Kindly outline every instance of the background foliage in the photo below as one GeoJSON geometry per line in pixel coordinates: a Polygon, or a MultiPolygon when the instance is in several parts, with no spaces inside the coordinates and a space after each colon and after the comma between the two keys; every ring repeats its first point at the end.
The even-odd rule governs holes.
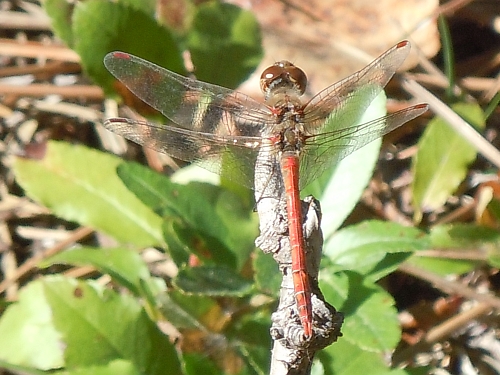
{"type": "MultiPolygon", "coordinates": [[[[138,164],[80,145],[50,140],[39,158],[16,158],[13,169],[17,182],[29,197],[50,209],[59,218],[92,228],[114,240],[114,246],[101,246],[98,242],[64,251],[39,263],[42,276],[21,288],[16,302],[3,301],[4,309],[0,319],[0,365],[11,370],[27,373],[160,374],[263,374],[268,372],[271,344],[269,334],[270,318],[279,291],[280,275],[271,258],[253,247],[259,229],[250,191],[235,188],[226,180],[217,185],[197,181],[201,172],[191,169],[182,172],[185,185],[173,182],[179,176],[167,177],[138,164]],[[164,276],[139,252],[152,246],[167,255],[176,271],[164,276]],[[76,278],[64,273],[72,266],[93,267],[88,278],[76,278]]],[[[477,154],[471,146],[448,128],[445,121],[437,117],[430,122],[419,141],[412,168],[413,226],[370,219],[341,227],[358,202],[372,174],[379,155],[380,142],[374,142],[345,159],[304,190],[322,200],[325,241],[320,284],[326,300],[345,314],[344,337],[318,355],[314,373],[357,374],[421,373],[425,367],[402,370],[390,368],[385,358],[402,345],[402,332],[395,300],[383,283],[398,269],[407,264],[437,275],[458,275],[483,267],[500,267],[498,227],[479,220],[428,225],[428,215],[441,209],[466,179],[477,154]],[[428,253],[428,249],[446,249],[458,256],[445,259],[428,253]],[[479,259],[460,256],[463,252],[480,248],[485,255],[479,259]]],[[[233,88],[242,83],[257,66],[262,55],[260,27],[251,13],[235,6],[217,2],[186,4],[181,20],[156,19],[153,1],[109,1],[92,0],[71,4],[62,0],[45,0],[44,7],[51,19],[55,34],[79,55],[84,72],[110,96],[119,97],[132,106],[134,102],[105,69],[102,60],[107,52],[123,50],[185,75],[184,52],[188,51],[198,79],[233,88]]],[[[480,106],[455,97],[453,108],[479,130],[483,130],[487,119],[480,106]]],[[[363,122],[383,115],[387,104],[381,95],[364,115],[363,122]]],[[[498,200],[490,199],[487,210],[492,217],[499,219],[498,200]]],[[[141,111],[158,119],[158,115],[140,106],[141,111]]]]}

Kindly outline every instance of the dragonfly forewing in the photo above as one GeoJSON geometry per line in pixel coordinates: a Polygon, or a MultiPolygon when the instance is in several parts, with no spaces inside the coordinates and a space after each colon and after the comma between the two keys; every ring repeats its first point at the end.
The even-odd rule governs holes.
{"type": "Polygon", "coordinates": [[[232,90],[179,75],[140,58],[123,52],[114,52],[107,55],[104,60],[105,65],[109,71],[138,97],[159,111],[178,126],[190,130],[208,133],[218,132],[225,135],[257,136],[263,127],[274,121],[270,109],[266,106],[241,93],[232,90]],[[222,121],[213,121],[214,118],[222,118],[222,121]]]}
{"type": "Polygon", "coordinates": [[[377,95],[379,95],[409,54],[410,44],[406,41],[397,44],[361,70],[321,91],[307,103],[304,109],[304,121],[307,125],[307,133],[314,134],[331,131],[333,127],[351,127],[360,117],[354,114],[363,114],[377,95]]]}

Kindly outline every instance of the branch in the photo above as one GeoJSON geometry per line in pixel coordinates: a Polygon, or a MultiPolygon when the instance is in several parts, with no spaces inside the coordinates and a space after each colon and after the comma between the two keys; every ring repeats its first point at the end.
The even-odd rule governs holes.
{"type": "Polygon", "coordinates": [[[343,315],[325,301],[318,286],[318,276],[323,240],[320,227],[321,213],[318,201],[312,197],[308,197],[302,201],[303,225],[306,248],[307,270],[312,291],[311,295],[313,315],[313,335],[309,338],[305,338],[301,324],[295,299],[291,269],[291,249],[289,240],[286,207],[282,178],[279,172],[279,166],[267,160],[262,161],[258,159],[256,164],[255,187],[258,214],[260,219],[260,235],[256,240],[256,246],[260,247],[265,253],[271,253],[276,261],[283,276],[280,292],[280,299],[278,307],[272,318],[271,336],[274,342],[270,375],[283,375],[287,374],[302,375],[310,374],[312,361],[316,352],[333,343],[341,335],[340,330],[343,320],[343,315]]]}

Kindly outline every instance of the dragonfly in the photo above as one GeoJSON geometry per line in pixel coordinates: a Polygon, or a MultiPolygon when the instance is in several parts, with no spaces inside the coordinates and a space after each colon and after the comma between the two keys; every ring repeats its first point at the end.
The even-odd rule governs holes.
{"type": "Polygon", "coordinates": [[[358,124],[359,119],[371,103],[382,91],[410,51],[410,42],[401,41],[364,68],[344,79],[325,88],[309,100],[302,100],[307,84],[307,76],[300,68],[287,61],[280,61],[264,70],[260,78],[260,86],[265,98],[261,103],[240,92],[180,75],[125,52],[110,52],[104,59],[105,67],[133,93],[143,101],[159,111],[171,121],[168,125],[124,118],[111,118],[104,122],[106,128],[132,141],[184,161],[197,163],[208,170],[232,176],[240,184],[254,189],[255,176],[261,176],[255,168],[259,155],[265,154],[282,183],[285,200],[291,253],[291,268],[296,307],[305,338],[313,336],[313,314],[311,302],[311,286],[307,271],[305,246],[300,198],[300,190],[330,167],[358,149],[427,111],[427,104],[418,104],[366,123],[358,124]]]}

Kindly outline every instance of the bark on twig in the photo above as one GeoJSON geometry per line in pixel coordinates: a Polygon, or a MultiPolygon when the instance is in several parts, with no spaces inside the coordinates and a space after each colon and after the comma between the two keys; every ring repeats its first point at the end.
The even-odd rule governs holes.
{"type": "Polygon", "coordinates": [[[340,330],[343,320],[343,315],[325,301],[318,287],[318,276],[323,240],[320,227],[321,215],[319,202],[312,197],[308,197],[302,201],[302,218],[306,247],[307,269],[312,290],[311,296],[313,315],[313,334],[311,338],[306,338],[300,321],[294,292],[291,268],[291,250],[288,234],[288,228],[285,197],[279,165],[263,157],[257,161],[256,169],[255,184],[257,207],[260,220],[260,234],[255,243],[266,253],[271,253],[278,264],[283,276],[280,292],[280,299],[278,307],[272,318],[271,336],[274,342],[270,375],[298,374],[305,375],[310,373],[313,358],[316,352],[336,341],[341,334],[340,330]]]}

